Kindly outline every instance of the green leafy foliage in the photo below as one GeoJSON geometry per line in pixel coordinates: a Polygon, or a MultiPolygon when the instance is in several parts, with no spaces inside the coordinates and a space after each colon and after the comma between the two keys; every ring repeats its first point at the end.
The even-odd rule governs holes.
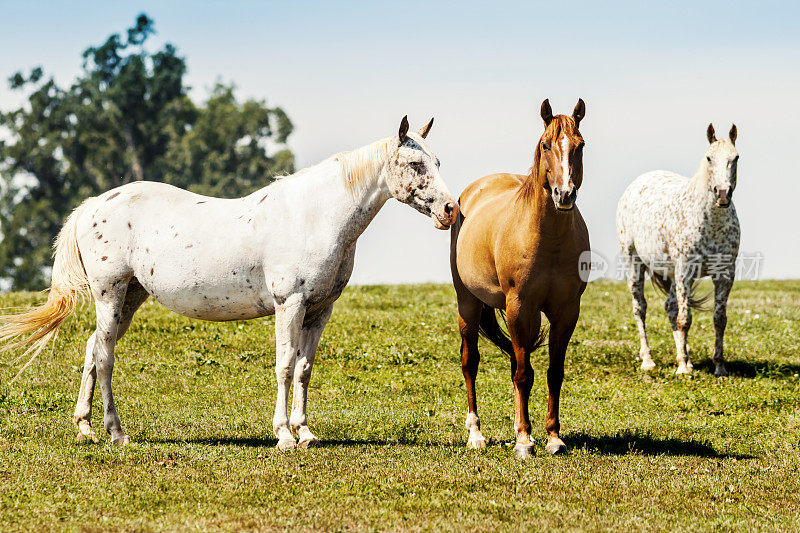
{"type": "Polygon", "coordinates": [[[233,86],[218,84],[204,103],[197,105],[189,97],[185,82],[186,62],[170,43],[152,54],[145,49],[148,38],[155,32],[153,20],[142,14],[123,37],[115,33],[100,45],[84,50],[82,74],[67,88],[61,87],[38,66],[27,75],[17,72],[8,79],[11,89],[29,91],[25,106],[0,114],[0,126],[7,135],[0,145],[0,232],[0,278],[8,280],[14,289],[40,289],[45,286],[50,260],[50,246],[67,214],[84,199],[135,180],[163,181],[204,194],[231,197],[243,195],[266,185],[273,176],[294,172],[294,157],[285,144],[293,125],[283,110],[255,100],[237,101],[233,86]]]}

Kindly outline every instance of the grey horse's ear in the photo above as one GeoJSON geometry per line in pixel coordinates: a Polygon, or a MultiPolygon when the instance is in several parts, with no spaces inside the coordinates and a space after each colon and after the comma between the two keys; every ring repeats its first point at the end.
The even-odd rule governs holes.
{"type": "Polygon", "coordinates": [[[399,143],[404,144],[407,139],[407,135],[409,128],[409,123],[406,114],[401,121],[398,134],[399,138],[399,143]]]}
{"type": "Polygon", "coordinates": [[[549,99],[545,99],[542,103],[541,108],[541,116],[544,122],[547,127],[553,119],[552,110],[549,101],[549,99]]]}
{"type": "Polygon", "coordinates": [[[577,126],[579,125],[580,121],[584,118],[586,110],[584,101],[580,97],[574,109],[572,116],[577,126]]]}
{"type": "Polygon", "coordinates": [[[735,124],[732,124],[732,126],[729,132],[729,138],[731,142],[731,143],[735,145],[736,137],[737,139],[737,128],[735,124]]]}
{"type": "Polygon", "coordinates": [[[717,141],[717,139],[715,135],[715,131],[712,123],[710,123],[707,130],[707,137],[709,144],[713,143],[717,141]]]}
{"type": "Polygon", "coordinates": [[[425,126],[419,130],[418,134],[424,139],[426,138],[431,128],[434,121],[434,118],[432,117],[429,123],[425,126]]]}

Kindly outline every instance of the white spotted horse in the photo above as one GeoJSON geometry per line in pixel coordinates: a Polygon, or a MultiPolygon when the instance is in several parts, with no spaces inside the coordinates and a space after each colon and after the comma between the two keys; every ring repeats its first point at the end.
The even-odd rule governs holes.
{"type": "Polygon", "coordinates": [[[703,276],[711,276],[714,286],[714,322],[716,337],[713,359],[716,377],[728,375],[724,364],[723,341],[727,318],[727,302],[734,280],[735,264],[740,242],[740,226],[732,200],[737,181],[737,164],[739,156],[735,146],[737,131],[735,124],[730,128],[729,139],[717,139],[711,123],[706,130],[709,146],[695,175],[690,179],[668,171],[654,171],[639,176],[625,191],[619,202],[616,215],[617,231],[622,258],[627,262],[627,283],[633,298],[633,311],[640,338],[641,369],[648,370],[655,366],[650,353],[645,325],[647,303],[644,294],[644,276],[646,270],[656,286],[667,294],[665,307],[673,333],[677,352],[678,374],[689,373],[692,369],[687,338],[692,319],[691,309],[700,307],[703,299],[692,296],[696,281],[703,276]]]}
{"type": "Polygon", "coordinates": [[[134,182],[85,201],[68,218],[56,241],[51,288],[46,303],[22,314],[6,316],[0,334],[8,349],[26,345],[35,358],[86,293],[94,298],[97,328],[88,340],[80,390],[74,417],[79,439],[99,440],[91,426],[92,398],[96,381],[101,385],[105,427],[115,445],[130,442],[121,426],[111,389],[115,344],[125,334],[138,307],[150,296],[169,309],[187,317],[213,321],[243,320],[275,314],[277,396],[273,425],[279,450],[297,447],[305,448],[319,443],[307,425],[306,408],[308,385],[320,336],[352,272],[356,241],[387,200],[393,197],[432,218],[435,226],[443,230],[454,222],[459,209],[438,172],[439,161],[424,141],[433,121],[416,133],[408,132],[409,123],[404,116],[397,134],[348,153],[338,154],[314,166],[278,180],[244,198],[224,199],[202,196],[158,182],[134,182]],[[295,384],[290,420],[287,415],[289,387],[295,384]]]}

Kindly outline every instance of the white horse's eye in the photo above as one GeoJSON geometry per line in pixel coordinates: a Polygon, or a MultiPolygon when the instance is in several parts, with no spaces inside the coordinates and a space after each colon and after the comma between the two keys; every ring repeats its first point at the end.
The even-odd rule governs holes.
{"type": "Polygon", "coordinates": [[[414,161],[409,163],[409,166],[413,169],[418,172],[421,172],[424,168],[424,163],[420,161],[414,161]]]}

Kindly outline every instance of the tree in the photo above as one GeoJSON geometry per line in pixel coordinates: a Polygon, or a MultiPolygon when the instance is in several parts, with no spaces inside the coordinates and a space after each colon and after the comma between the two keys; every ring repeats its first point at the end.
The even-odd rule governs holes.
{"type": "Polygon", "coordinates": [[[294,126],[282,109],[254,100],[238,103],[233,86],[217,85],[207,101],[198,106],[189,98],[184,79],[187,64],[171,43],[151,55],[144,46],[154,31],[153,20],[142,13],[124,37],[114,33],[103,44],[84,50],[82,72],[69,88],[60,88],[52,78],[46,78],[41,67],[33,68],[27,76],[17,72],[9,80],[12,90],[30,90],[25,106],[0,114],[0,127],[5,130],[0,143],[0,276],[15,289],[41,289],[47,282],[51,243],[68,213],[84,199],[135,180],[163,181],[204,194],[232,197],[246,194],[267,184],[274,175],[294,172],[294,158],[285,143],[294,126]]]}

